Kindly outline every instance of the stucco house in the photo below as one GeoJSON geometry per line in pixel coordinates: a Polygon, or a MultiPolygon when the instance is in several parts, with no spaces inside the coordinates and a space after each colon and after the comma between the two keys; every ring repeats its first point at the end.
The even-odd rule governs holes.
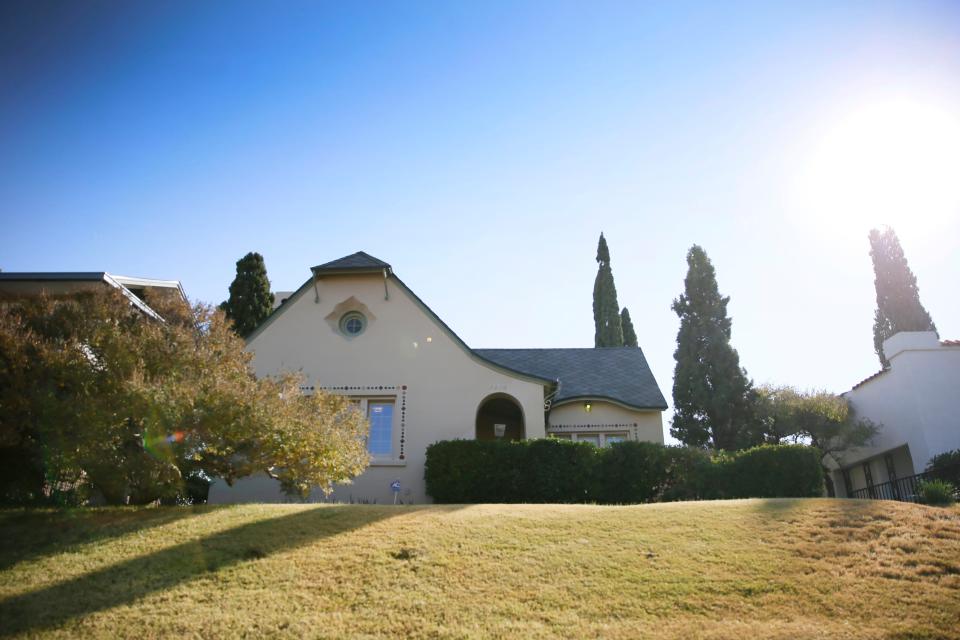
{"type": "Polygon", "coordinates": [[[878,498],[910,500],[915,492],[915,475],[923,472],[930,459],[939,453],[960,448],[960,341],[941,341],[935,332],[902,332],[888,338],[882,345],[890,367],[868,377],[844,394],[858,417],[867,418],[881,427],[870,446],[844,452],[841,459],[831,462],[834,485],[839,497],[878,498]]]}
{"type": "MultiPolygon", "coordinates": [[[[370,467],[351,483],[337,486],[329,498],[317,492],[310,499],[363,502],[425,502],[424,465],[427,446],[444,439],[540,438],[549,436],[589,442],[600,447],[619,440],[663,441],[662,413],[667,404],[640,348],[580,349],[471,349],[396,275],[389,264],[362,251],[312,268],[310,276],[297,291],[279,296],[275,310],[247,340],[256,375],[269,375],[285,370],[301,370],[306,377],[303,393],[321,390],[349,396],[370,419],[370,467]]],[[[210,502],[289,501],[274,480],[265,476],[242,479],[231,487],[219,481],[210,488],[210,502]]]]}

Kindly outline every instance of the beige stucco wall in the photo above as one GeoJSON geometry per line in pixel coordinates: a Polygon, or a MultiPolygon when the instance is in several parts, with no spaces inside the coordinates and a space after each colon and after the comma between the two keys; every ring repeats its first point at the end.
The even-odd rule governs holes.
{"type": "MultiPolygon", "coordinates": [[[[544,383],[513,375],[481,362],[467,352],[391,277],[385,290],[382,275],[330,276],[320,280],[315,291],[312,285],[287,301],[271,323],[249,342],[248,347],[254,354],[254,369],[259,376],[273,374],[283,370],[302,370],[309,385],[361,398],[395,398],[393,459],[376,461],[352,483],[338,486],[329,500],[392,502],[391,480],[401,481],[400,498],[405,502],[427,502],[423,474],[426,446],[439,440],[474,437],[476,412],[483,399],[492,394],[506,394],[517,400],[524,413],[526,438],[544,437],[544,383]],[[347,339],[331,326],[327,317],[345,308],[342,304],[351,298],[364,306],[369,323],[362,335],[347,339]],[[401,443],[404,457],[400,459],[401,443]]],[[[240,480],[232,489],[220,481],[211,487],[210,501],[216,503],[257,500],[282,501],[275,482],[265,477],[240,480]]]]}
{"type": "Polygon", "coordinates": [[[663,443],[662,412],[658,410],[638,410],[610,402],[590,400],[591,409],[588,413],[584,407],[584,400],[578,400],[552,406],[550,410],[547,429],[549,433],[627,433],[627,439],[663,443]]]}

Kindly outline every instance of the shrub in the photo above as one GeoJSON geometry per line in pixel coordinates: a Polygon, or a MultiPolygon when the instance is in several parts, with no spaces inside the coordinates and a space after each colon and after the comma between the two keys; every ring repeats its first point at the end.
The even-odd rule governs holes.
{"type": "Polygon", "coordinates": [[[676,500],[752,497],[806,497],[823,495],[823,474],[818,450],[798,445],[778,446],[767,445],[736,453],[711,455],[703,450],[686,447],[670,447],[648,442],[624,442],[602,449],[586,444],[554,439],[542,439],[519,442],[458,440],[438,442],[428,447],[425,474],[427,492],[438,503],[515,502],[593,502],[620,504],[676,500]]]}
{"type": "Polygon", "coordinates": [[[660,499],[668,484],[669,472],[669,457],[667,448],[656,443],[627,441],[616,444],[606,449],[599,450],[597,455],[598,463],[596,476],[595,497],[598,502],[618,504],[655,501],[660,499]]]}
{"type": "Polygon", "coordinates": [[[824,495],[824,475],[820,461],[820,453],[816,448],[800,445],[762,445],[753,448],[722,456],[715,461],[721,468],[720,477],[721,497],[732,498],[763,497],[814,497],[824,495]]]}
{"type": "Polygon", "coordinates": [[[931,480],[919,483],[918,487],[919,499],[922,504],[941,506],[947,506],[955,503],[955,495],[956,489],[951,483],[940,480],[931,480]]]}
{"type": "Polygon", "coordinates": [[[668,480],[662,497],[662,501],[695,500],[721,498],[721,487],[720,466],[716,463],[722,454],[714,454],[706,450],[692,447],[666,447],[667,457],[668,480]]]}
{"type": "Polygon", "coordinates": [[[953,484],[956,487],[960,487],[960,449],[949,451],[934,456],[927,465],[926,471],[932,478],[953,484]]]}
{"type": "Polygon", "coordinates": [[[593,501],[595,472],[598,463],[597,448],[587,443],[578,443],[552,438],[519,442],[514,448],[519,451],[520,474],[517,494],[521,502],[554,503],[586,502],[593,501]]]}
{"type": "Polygon", "coordinates": [[[516,502],[583,502],[592,500],[593,470],[597,462],[595,448],[588,444],[551,439],[541,439],[517,442],[457,440],[436,442],[428,447],[425,468],[426,491],[437,503],[516,502]]]}

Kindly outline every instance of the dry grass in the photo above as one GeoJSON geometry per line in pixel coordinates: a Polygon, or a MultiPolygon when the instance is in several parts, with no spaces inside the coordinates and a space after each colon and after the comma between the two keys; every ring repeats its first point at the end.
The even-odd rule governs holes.
{"type": "Polygon", "coordinates": [[[486,637],[699,637],[960,638],[960,512],[897,503],[832,500],[752,500],[618,507],[547,505],[483,505],[459,507],[307,506],[264,505],[185,509],[112,509],[70,512],[0,511],[0,634],[51,637],[486,637]]]}

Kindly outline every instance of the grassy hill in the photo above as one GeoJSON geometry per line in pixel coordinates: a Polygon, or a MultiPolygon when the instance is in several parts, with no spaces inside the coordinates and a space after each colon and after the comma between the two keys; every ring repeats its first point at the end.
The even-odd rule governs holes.
{"type": "Polygon", "coordinates": [[[221,507],[0,512],[0,634],[54,637],[258,637],[262,636],[317,637],[701,637],[960,638],[960,512],[898,503],[813,499],[679,503],[624,507],[569,505],[491,505],[426,507],[265,505],[221,507]]]}

